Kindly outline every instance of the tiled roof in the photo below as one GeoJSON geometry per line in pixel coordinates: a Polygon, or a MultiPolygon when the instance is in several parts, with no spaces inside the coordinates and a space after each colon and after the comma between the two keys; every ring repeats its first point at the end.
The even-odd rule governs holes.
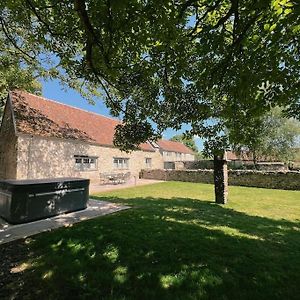
{"type": "MultiPolygon", "coordinates": [[[[69,139],[77,139],[102,145],[113,146],[113,138],[116,125],[121,123],[120,121],[73,107],[34,95],[23,91],[16,90],[9,93],[15,117],[17,132],[47,137],[53,137],[69,139]]],[[[140,145],[140,149],[147,151],[155,151],[149,143],[144,143],[140,145]]]]}
{"type": "Polygon", "coordinates": [[[240,153],[235,152],[231,151],[226,151],[227,159],[228,160],[237,160],[248,161],[253,159],[252,155],[251,154],[251,153],[243,151],[240,153]]]}
{"type": "MultiPolygon", "coordinates": [[[[253,153],[249,151],[244,151],[246,150],[238,152],[231,151],[227,151],[226,153],[227,155],[227,160],[232,161],[253,161],[254,159],[253,153]]],[[[257,162],[261,163],[272,162],[278,162],[277,158],[270,155],[269,156],[265,155],[260,155],[256,157],[257,162]]]]}
{"type": "Polygon", "coordinates": [[[194,154],[194,152],[189,148],[180,142],[166,140],[162,140],[162,139],[156,142],[161,149],[165,151],[177,152],[190,154],[194,154]]]}

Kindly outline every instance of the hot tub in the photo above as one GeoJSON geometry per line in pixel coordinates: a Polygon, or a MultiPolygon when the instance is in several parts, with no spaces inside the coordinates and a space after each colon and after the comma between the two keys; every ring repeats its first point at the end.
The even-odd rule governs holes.
{"type": "Polygon", "coordinates": [[[23,223],[49,217],[64,213],[85,209],[86,208],[89,194],[89,180],[80,178],[54,178],[52,179],[24,180],[8,180],[0,181],[0,216],[8,222],[14,224],[23,223]]]}

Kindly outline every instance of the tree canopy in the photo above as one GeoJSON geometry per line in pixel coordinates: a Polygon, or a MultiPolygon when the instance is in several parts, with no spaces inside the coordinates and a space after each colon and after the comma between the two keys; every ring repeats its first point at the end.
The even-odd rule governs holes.
{"type": "Polygon", "coordinates": [[[295,0],[172,0],[152,0],[148,1],[128,0],[86,0],[59,1],[47,0],[3,0],[1,4],[1,27],[7,43],[28,58],[38,61],[41,67],[45,66],[44,55],[49,54],[47,64],[51,65],[52,76],[62,76],[70,86],[74,85],[83,92],[101,93],[113,116],[121,115],[125,122],[116,129],[115,144],[124,150],[132,148],[140,143],[157,136],[168,127],[179,129],[182,124],[191,124],[190,133],[207,138],[206,148],[213,151],[243,139],[243,134],[251,124],[250,120],[262,115],[273,107],[281,106],[291,115],[299,118],[300,70],[299,66],[300,2],[295,0]]]}
{"type": "Polygon", "coordinates": [[[6,98],[7,98],[8,91],[16,88],[21,89],[25,89],[30,92],[37,93],[41,92],[41,87],[40,83],[36,80],[35,75],[36,73],[34,68],[30,67],[22,67],[20,58],[13,53],[12,49],[7,49],[0,39],[0,123],[1,119],[6,98]]]}
{"type": "Polygon", "coordinates": [[[196,153],[198,153],[198,149],[196,145],[195,140],[191,137],[187,136],[183,134],[179,134],[174,136],[169,140],[173,141],[177,141],[182,143],[196,153]]]}
{"type": "Polygon", "coordinates": [[[300,134],[300,122],[292,118],[288,118],[284,116],[280,108],[276,107],[266,114],[261,120],[256,122],[256,126],[252,128],[252,131],[248,130],[248,135],[245,144],[235,145],[239,148],[245,148],[251,152],[255,161],[262,160],[277,160],[286,162],[294,159],[295,153],[295,148],[297,147],[300,134]]]}

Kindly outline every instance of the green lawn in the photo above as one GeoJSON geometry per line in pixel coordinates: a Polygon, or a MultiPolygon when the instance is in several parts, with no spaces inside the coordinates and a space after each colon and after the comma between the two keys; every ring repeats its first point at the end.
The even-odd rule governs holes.
{"type": "Polygon", "coordinates": [[[21,264],[23,284],[10,283],[9,290],[24,299],[198,299],[300,299],[300,192],[237,187],[230,187],[229,202],[225,207],[213,203],[213,186],[204,184],[168,182],[158,184],[99,194],[98,199],[131,205],[133,209],[81,223],[72,227],[57,230],[53,232],[39,235],[29,241],[28,257],[24,257],[21,264]]]}

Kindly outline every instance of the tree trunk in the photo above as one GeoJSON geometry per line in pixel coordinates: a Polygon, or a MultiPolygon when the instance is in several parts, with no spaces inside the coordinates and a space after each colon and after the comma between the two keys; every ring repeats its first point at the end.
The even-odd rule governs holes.
{"type": "Polygon", "coordinates": [[[228,191],[228,177],[227,162],[224,158],[224,155],[220,156],[216,155],[214,155],[214,175],[215,195],[215,199],[216,203],[221,204],[225,204],[227,203],[228,191]]]}

